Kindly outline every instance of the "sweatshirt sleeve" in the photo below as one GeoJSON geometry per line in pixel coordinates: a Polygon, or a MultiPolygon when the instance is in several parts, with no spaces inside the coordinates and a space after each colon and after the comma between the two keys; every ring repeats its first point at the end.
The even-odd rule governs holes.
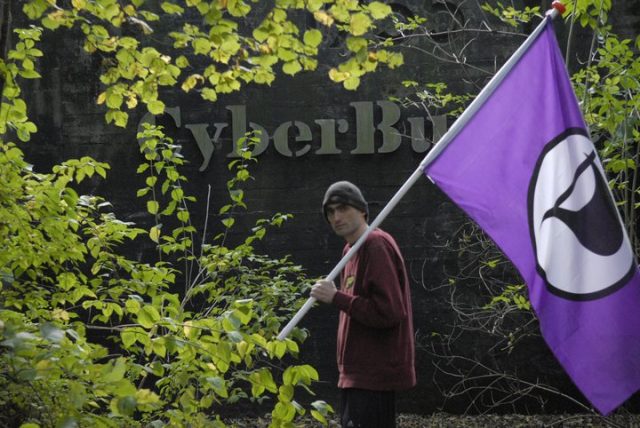
{"type": "Polygon", "coordinates": [[[345,312],[355,320],[367,326],[377,328],[387,328],[396,326],[407,317],[407,311],[402,293],[402,285],[400,281],[398,263],[403,263],[396,256],[394,251],[390,244],[383,240],[377,240],[368,245],[359,272],[362,276],[362,292],[357,295],[351,295],[338,290],[332,302],[337,308],[345,312]]]}

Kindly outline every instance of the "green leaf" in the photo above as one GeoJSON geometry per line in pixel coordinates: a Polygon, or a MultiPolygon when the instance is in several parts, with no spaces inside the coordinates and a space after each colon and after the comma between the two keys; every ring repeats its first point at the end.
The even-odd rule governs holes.
{"type": "Polygon", "coordinates": [[[184,210],[179,210],[177,214],[177,219],[184,223],[188,222],[190,215],[188,211],[184,210]]]}
{"type": "Polygon", "coordinates": [[[181,15],[184,11],[184,9],[180,6],[166,1],[161,4],[161,8],[167,13],[170,14],[174,14],[181,15]]]}
{"type": "Polygon", "coordinates": [[[294,395],[294,387],[291,385],[281,385],[278,390],[279,392],[278,398],[280,401],[289,402],[293,399],[294,395]]]}
{"type": "Polygon", "coordinates": [[[154,353],[159,356],[163,358],[166,356],[166,348],[164,338],[157,338],[152,340],[152,348],[154,353]]]}
{"type": "Polygon", "coordinates": [[[118,40],[118,45],[126,49],[136,49],[139,44],[139,43],[135,38],[131,37],[123,37],[118,40]]]}
{"type": "Polygon", "coordinates": [[[123,344],[126,347],[124,348],[128,348],[137,342],[137,333],[133,331],[129,330],[125,330],[121,332],[121,337],[123,344]]]}
{"type": "Polygon", "coordinates": [[[326,419],[321,413],[316,410],[311,410],[311,414],[313,418],[317,420],[321,423],[326,426],[328,423],[326,419]]]}
{"type": "Polygon", "coordinates": [[[360,83],[360,78],[355,76],[349,76],[343,83],[345,89],[349,90],[353,90],[357,89],[360,83]]]}
{"type": "Polygon", "coordinates": [[[212,387],[216,394],[223,398],[228,398],[229,396],[225,380],[220,377],[207,377],[206,380],[211,387],[212,387]]]}
{"type": "Polygon", "coordinates": [[[190,64],[187,58],[183,54],[176,59],[175,64],[180,68],[185,68],[189,66],[190,64]]]}
{"type": "Polygon", "coordinates": [[[291,421],[295,417],[296,411],[294,406],[292,403],[282,402],[278,402],[275,406],[272,412],[272,417],[285,421],[291,421]]]}
{"type": "Polygon", "coordinates": [[[107,372],[101,376],[100,381],[108,384],[117,382],[123,379],[127,369],[126,362],[126,358],[118,358],[113,362],[113,366],[107,364],[104,369],[107,372]]]}
{"type": "Polygon", "coordinates": [[[362,37],[358,37],[348,36],[346,40],[346,44],[348,49],[353,52],[358,52],[363,49],[366,49],[368,46],[368,42],[366,38],[362,37]]]}
{"type": "Polygon", "coordinates": [[[159,204],[157,201],[153,200],[149,200],[148,202],[147,200],[147,211],[152,214],[157,214],[159,209],[159,204]]]}
{"type": "Polygon", "coordinates": [[[143,327],[147,329],[151,328],[160,318],[160,315],[157,309],[153,306],[149,305],[145,305],[137,314],[137,320],[139,324],[143,327]]]}
{"type": "Polygon", "coordinates": [[[114,109],[119,109],[122,104],[123,100],[123,98],[121,94],[113,93],[108,93],[106,99],[106,103],[107,107],[114,109]]]}
{"type": "Polygon", "coordinates": [[[285,63],[282,68],[282,69],[285,74],[294,75],[299,72],[302,68],[302,67],[298,61],[294,60],[295,61],[290,61],[285,63]]]}
{"type": "Polygon", "coordinates": [[[269,32],[264,29],[264,27],[259,27],[255,29],[254,29],[252,35],[253,33],[253,37],[259,42],[262,42],[266,40],[269,35],[269,32]]]}
{"type": "Polygon", "coordinates": [[[149,234],[149,236],[152,241],[156,243],[159,243],[159,240],[161,233],[160,227],[156,226],[154,226],[150,229],[149,234]]]}
{"type": "Polygon", "coordinates": [[[192,43],[194,49],[194,53],[197,54],[208,54],[211,49],[211,43],[208,39],[200,38],[196,38],[192,43]]]}
{"type": "Polygon", "coordinates": [[[357,13],[352,15],[350,21],[349,30],[354,36],[358,36],[363,35],[367,32],[372,24],[371,20],[366,14],[362,13],[357,13]]]}
{"type": "Polygon", "coordinates": [[[213,102],[217,100],[217,94],[215,90],[211,88],[203,88],[201,92],[201,95],[203,99],[213,102]]]}
{"type": "Polygon", "coordinates": [[[319,30],[315,29],[305,31],[303,38],[305,44],[310,46],[313,47],[317,47],[322,41],[322,34],[319,30]]]}
{"type": "Polygon", "coordinates": [[[23,70],[19,72],[19,74],[20,76],[27,79],[34,79],[41,78],[41,75],[37,72],[34,70],[23,70]]]}
{"type": "Polygon", "coordinates": [[[155,115],[159,115],[163,113],[165,109],[165,105],[162,101],[158,100],[152,100],[147,103],[147,107],[149,112],[155,115]]]}
{"type": "Polygon", "coordinates": [[[269,391],[273,393],[277,392],[277,387],[273,379],[272,373],[267,369],[265,368],[260,371],[260,380],[263,386],[269,391]]]}
{"type": "Polygon", "coordinates": [[[129,416],[133,415],[137,405],[136,397],[132,396],[128,395],[128,396],[121,397],[117,399],[117,410],[120,415],[129,416]]]}
{"type": "Polygon", "coordinates": [[[305,3],[307,3],[307,8],[310,12],[314,12],[319,10],[324,4],[324,0],[309,0],[305,3]]]}
{"type": "Polygon", "coordinates": [[[374,1],[367,5],[369,11],[374,19],[378,20],[386,17],[392,13],[391,7],[386,4],[376,1],[374,1]]]}

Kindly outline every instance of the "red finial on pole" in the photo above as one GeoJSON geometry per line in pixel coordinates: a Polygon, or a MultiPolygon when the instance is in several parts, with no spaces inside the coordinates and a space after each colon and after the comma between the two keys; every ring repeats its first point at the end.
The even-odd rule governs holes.
{"type": "Polygon", "coordinates": [[[554,0],[551,5],[553,9],[557,10],[560,15],[563,15],[566,10],[566,6],[561,2],[557,0],[554,0]]]}

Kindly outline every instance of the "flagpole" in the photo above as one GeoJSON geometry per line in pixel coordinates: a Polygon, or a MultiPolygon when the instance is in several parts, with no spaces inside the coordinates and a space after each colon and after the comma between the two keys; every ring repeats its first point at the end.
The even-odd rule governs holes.
{"type": "MultiPolygon", "coordinates": [[[[446,147],[458,134],[492,94],[537,38],[548,22],[564,12],[565,8],[561,2],[553,1],[551,9],[547,12],[545,17],[536,28],[493,77],[473,101],[457,119],[449,130],[445,133],[424,158],[417,168],[401,187],[345,255],[326,277],[326,281],[333,281],[362,245],[370,233],[377,228],[416,182],[424,175],[424,169],[437,158],[446,147]]],[[[284,340],[292,330],[306,314],[316,302],[316,298],[310,297],[278,335],[277,340],[284,340]]]]}

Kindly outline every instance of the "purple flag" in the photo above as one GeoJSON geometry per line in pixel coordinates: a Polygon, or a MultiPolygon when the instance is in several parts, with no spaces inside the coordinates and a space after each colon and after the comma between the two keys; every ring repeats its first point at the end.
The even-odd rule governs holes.
{"type": "Polygon", "coordinates": [[[489,98],[436,159],[425,167],[425,173],[491,237],[518,269],[528,287],[530,300],[539,319],[543,336],[556,357],[577,386],[600,413],[607,415],[640,388],[640,276],[631,246],[610,192],[599,158],[587,132],[550,21],[546,27],[489,98]]]}

